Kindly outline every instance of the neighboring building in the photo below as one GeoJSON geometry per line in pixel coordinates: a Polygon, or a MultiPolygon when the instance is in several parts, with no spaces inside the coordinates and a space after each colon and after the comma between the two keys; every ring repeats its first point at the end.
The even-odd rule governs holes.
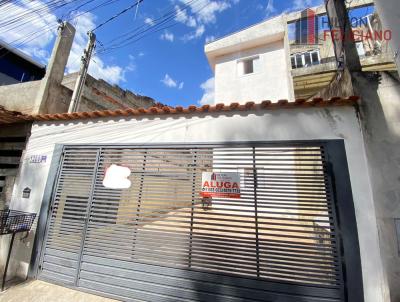
{"type": "MultiPolygon", "coordinates": [[[[328,30],[319,30],[319,24],[318,17],[326,13],[324,5],[312,9],[281,15],[254,25],[240,31],[218,39],[205,45],[205,54],[214,73],[215,88],[215,103],[222,103],[254,101],[277,99],[310,98],[331,82],[338,68],[336,62],[332,39],[328,30]],[[289,32],[293,32],[294,36],[289,43],[289,32]]],[[[354,28],[357,50],[361,60],[363,71],[383,71],[392,72],[396,70],[394,59],[395,51],[389,47],[389,43],[382,34],[382,26],[378,15],[374,13],[357,20],[354,28]],[[365,38],[369,32],[373,32],[372,38],[365,38]]],[[[349,4],[351,8],[373,5],[373,0],[356,0],[349,4]]]]}
{"type": "MultiPolygon", "coordinates": [[[[318,35],[318,43],[314,44],[298,44],[296,40],[291,41],[290,46],[290,55],[294,88],[294,93],[296,98],[309,98],[313,96],[329,84],[336,73],[337,67],[333,44],[331,34],[327,31],[321,31],[318,35]]],[[[389,44],[380,33],[383,33],[381,23],[378,15],[375,13],[363,17],[361,20],[357,20],[354,28],[357,51],[359,55],[363,71],[386,71],[391,72],[396,71],[396,66],[394,62],[394,53],[389,44]],[[365,38],[370,32],[374,33],[371,38],[365,38]]],[[[293,23],[289,26],[293,26],[297,23],[293,23]]]]}
{"type": "MultiPolygon", "coordinates": [[[[80,103],[77,111],[86,111],[110,109],[133,108],[148,108],[157,104],[155,100],[149,97],[136,94],[128,90],[125,90],[116,85],[112,85],[103,80],[98,80],[88,74],[85,83],[80,103]]],[[[69,90],[68,96],[72,94],[78,74],[78,72],[66,75],[63,79],[61,85],[69,90]]]]}
{"type": "Polygon", "coordinates": [[[4,205],[11,201],[12,192],[16,175],[17,175],[21,156],[26,144],[27,136],[31,128],[31,122],[23,123],[21,119],[16,117],[21,113],[6,110],[0,106],[0,210],[3,209],[4,205]]]}
{"type": "Polygon", "coordinates": [[[278,17],[260,23],[235,33],[219,39],[205,45],[205,51],[210,65],[215,75],[215,103],[228,103],[235,102],[244,103],[248,101],[254,101],[286,99],[293,99],[293,91],[290,72],[290,62],[288,58],[289,50],[289,45],[286,36],[286,23],[284,17],[278,17]]]}
{"type": "Polygon", "coordinates": [[[295,31],[295,37],[296,44],[300,45],[309,44],[318,44],[318,31],[319,33],[318,26],[319,28],[318,18],[316,18],[315,11],[309,8],[307,8],[301,12],[301,18],[294,23],[296,24],[295,31]]]}
{"type": "Polygon", "coordinates": [[[21,121],[34,121],[10,205],[12,209],[39,213],[37,227],[22,241],[18,235],[15,245],[16,254],[12,259],[10,276],[30,277],[125,301],[178,301],[288,301],[385,302],[382,289],[384,275],[379,251],[376,219],[363,134],[360,128],[356,98],[343,99],[335,98],[329,101],[318,99],[309,102],[287,101],[221,105],[183,108],[162,107],[143,110],[133,109],[79,113],[20,116],[21,121]],[[201,197],[203,172],[231,172],[240,178],[240,196],[233,199],[222,196],[205,200],[201,197]],[[110,177],[124,187],[108,187],[104,181],[110,177]],[[122,173],[107,174],[112,165],[119,166],[122,173]],[[29,198],[21,198],[24,189],[32,189],[29,198]]]}
{"type": "Polygon", "coordinates": [[[39,80],[43,78],[46,70],[44,65],[37,62],[24,53],[15,48],[3,41],[0,41],[0,86],[19,83],[32,81],[39,80]]]}

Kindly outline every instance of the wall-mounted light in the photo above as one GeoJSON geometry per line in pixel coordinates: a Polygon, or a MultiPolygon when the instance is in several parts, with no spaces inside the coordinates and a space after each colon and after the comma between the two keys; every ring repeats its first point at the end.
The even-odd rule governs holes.
{"type": "Polygon", "coordinates": [[[104,187],[112,189],[125,189],[130,188],[131,184],[131,182],[128,178],[131,173],[131,170],[127,167],[120,166],[113,164],[106,169],[104,178],[102,183],[104,187]]]}

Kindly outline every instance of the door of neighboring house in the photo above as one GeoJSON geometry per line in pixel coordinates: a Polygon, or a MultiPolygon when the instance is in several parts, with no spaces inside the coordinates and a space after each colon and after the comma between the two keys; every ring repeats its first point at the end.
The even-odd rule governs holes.
{"type": "Polygon", "coordinates": [[[348,179],[343,143],[338,142],[276,144],[262,143],[247,143],[148,146],[65,146],[55,187],[39,265],[38,277],[43,280],[127,301],[332,301],[363,301],[358,243],[350,185],[348,179]],[[232,172],[240,178],[240,197],[232,198],[220,197],[204,198],[200,196],[203,172],[232,172]],[[111,164],[130,171],[129,181],[114,173],[114,183],[124,183],[124,188],[104,187],[103,180],[111,164]]]}

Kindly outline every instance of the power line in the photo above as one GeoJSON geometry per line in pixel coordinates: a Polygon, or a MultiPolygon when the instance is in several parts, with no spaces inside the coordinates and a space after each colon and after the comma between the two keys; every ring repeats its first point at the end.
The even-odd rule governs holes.
{"type": "MultiPolygon", "coordinates": [[[[14,40],[8,43],[17,48],[34,40],[37,39],[54,30],[52,27],[56,27],[57,23],[53,23],[42,27],[38,30],[28,33],[27,35],[14,40]]],[[[80,8],[96,0],[89,0],[82,4],[77,7],[71,9],[68,13],[63,15],[70,15],[70,17],[65,20],[67,21],[71,21],[83,15],[105,6],[112,4],[121,0],[106,0],[101,3],[78,14],[71,17],[72,12],[76,11],[80,8]]],[[[78,0],[72,0],[76,2],[78,0]]],[[[5,54],[1,55],[4,56],[5,54]]]]}
{"type": "Polygon", "coordinates": [[[104,22],[100,24],[90,31],[92,31],[93,32],[103,26],[115,19],[117,18],[131,9],[139,5],[144,0],[137,0],[137,2],[126,8],[121,11],[104,22]]]}
{"type": "Polygon", "coordinates": [[[60,19],[64,19],[65,16],[71,16],[72,13],[79,10],[81,8],[97,0],[90,0],[88,1],[87,1],[80,5],[68,11],[70,12],[67,13],[62,15],[60,19]]]}
{"type": "MultiPolygon", "coordinates": [[[[110,42],[119,40],[123,39],[122,41],[113,43],[108,47],[97,53],[98,54],[104,54],[119,48],[125,47],[132,44],[137,42],[150,35],[154,33],[170,28],[180,23],[177,21],[171,24],[168,24],[177,16],[182,13],[192,5],[200,1],[198,0],[192,0],[187,2],[183,9],[177,11],[175,8],[172,12],[170,11],[165,14],[161,17],[154,20],[154,24],[147,26],[143,25],[131,31],[127,34],[124,34],[110,41],[110,42]]],[[[207,3],[194,12],[198,13],[207,7],[211,3],[207,3]]]]}
{"type": "MultiPolygon", "coordinates": [[[[24,7],[14,4],[10,4],[8,8],[3,9],[2,13],[5,15],[12,13],[11,18],[7,19],[0,23],[0,27],[5,28],[8,30],[12,30],[30,23],[42,19],[36,14],[47,13],[59,9],[66,6],[72,2],[64,2],[64,0],[52,0],[48,2],[36,1],[38,2],[31,2],[25,5],[25,10],[19,13],[12,14],[13,10],[20,8],[24,10],[24,7]]],[[[71,0],[74,1],[83,1],[81,0],[71,0]]]]}
{"type": "MultiPolygon", "coordinates": [[[[196,6],[200,0],[189,0],[177,9],[175,5],[169,5],[166,9],[166,13],[159,17],[153,20],[153,25],[144,24],[129,31],[105,43],[101,43],[101,49],[95,53],[98,54],[105,54],[115,50],[135,43],[150,35],[174,26],[180,23],[177,21],[171,23],[178,15],[185,13],[185,11],[191,8],[194,13],[198,13],[207,7],[211,3],[207,3],[201,7],[196,6]],[[108,43],[112,45],[107,46],[103,46],[108,43]]],[[[121,0],[107,0],[85,11],[72,16],[73,12],[77,11],[81,8],[97,0],[88,0],[68,10],[70,11],[62,16],[69,15],[70,17],[65,21],[70,21],[98,8],[106,6],[121,0]]],[[[139,5],[144,0],[137,0],[136,2],[116,14],[92,29],[92,31],[95,31],[116,19],[128,11],[139,5]]],[[[46,34],[53,29],[49,28],[46,30],[40,31],[15,40],[14,42],[20,41],[19,45],[23,45],[46,34]]],[[[51,4],[54,9],[65,7],[65,0],[50,0],[47,4],[51,4]]],[[[75,2],[75,4],[79,3],[82,0],[71,0],[67,3],[75,2]]]]}
{"type": "MultiPolygon", "coordinates": [[[[173,7],[174,8],[169,10],[160,17],[155,19],[151,19],[153,24],[150,25],[144,24],[131,30],[116,37],[108,42],[109,43],[116,41],[119,39],[123,39],[130,34],[136,33],[141,30],[147,28],[158,25],[157,24],[157,23],[162,22],[171,16],[175,17],[177,15],[176,11],[175,6],[172,6],[173,7]]],[[[189,6],[190,5],[194,3],[199,0],[189,0],[185,5],[182,11],[182,12],[186,10],[189,6]]],[[[168,8],[172,7],[170,6],[168,8]]]]}

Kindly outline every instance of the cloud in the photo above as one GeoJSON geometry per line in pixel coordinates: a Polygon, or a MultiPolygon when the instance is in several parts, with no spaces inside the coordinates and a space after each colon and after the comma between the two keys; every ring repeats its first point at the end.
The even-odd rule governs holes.
{"type": "MultiPolygon", "coordinates": [[[[95,27],[95,14],[87,13],[74,18],[74,23],[76,30],[75,38],[73,43],[68,62],[67,61],[66,72],[68,73],[77,72],[80,68],[81,57],[86,46],[88,38],[87,33],[88,29],[95,27]]],[[[118,84],[121,82],[125,81],[125,73],[133,71],[135,69],[131,62],[124,68],[117,65],[109,65],[102,60],[98,55],[93,55],[90,64],[88,73],[98,79],[102,79],[112,84],[118,84]]],[[[80,14],[78,11],[76,15],[80,14]]]]}
{"type": "Polygon", "coordinates": [[[160,40],[164,40],[172,42],[174,41],[174,34],[168,31],[166,31],[162,34],[161,34],[160,38],[162,39],[160,40]]]}
{"type": "Polygon", "coordinates": [[[176,88],[180,90],[183,88],[184,84],[184,82],[180,82],[180,83],[172,78],[169,74],[165,74],[164,78],[161,81],[164,85],[170,88],[176,88]]]}
{"type": "Polygon", "coordinates": [[[186,9],[181,9],[179,5],[176,5],[175,8],[176,13],[175,20],[176,21],[184,24],[190,27],[196,27],[197,23],[195,18],[193,16],[189,16],[186,9]]]}
{"type": "Polygon", "coordinates": [[[201,26],[197,27],[195,31],[189,34],[184,35],[182,38],[182,40],[186,42],[187,41],[195,39],[200,37],[204,34],[205,30],[205,26],[203,25],[199,25],[201,26]]]}
{"type": "Polygon", "coordinates": [[[144,22],[145,24],[153,26],[155,23],[153,19],[148,17],[146,18],[145,18],[144,22]]]}
{"type": "Polygon", "coordinates": [[[205,41],[206,44],[214,41],[214,40],[217,38],[213,35],[209,36],[206,36],[205,41]]]}
{"type": "Polygon", "coordinates": [[[164,79],[161,80],[162,83],[166,86],[172,88],[177,86],[177,85],[176,81],[171,78],[168,74],[165,74],[164,79]]]}
{"type": "Polygon", "coordinates": [[[203,91],[203,95],[201,99],[197,102],[201,105],[210,104],[214,104],[215,102],[215,81],[213,76],[206,81],[201,84],[200,87],[203,91]]]}
{"type": "Polygon", "coordinates": [[[275,13],[277,11],[275,7],[274,6],[274,0],[269,0],[265,9],[266,15],[268,17],[275,13]]]}
{"type": "Polygon", "coordinates": [[[21,50],[26,53],[33,57],[34,57],[43,63],[47,63],[50,58],[50,52],[44,49],[35,47],[24,47],[19,50],[21,50]]]}
{"type": "MultiPolygon", "coordinates": [[[[53,14],[45,2],[41,0],[34,1],[26,0],[22,0],[17,3],[9,3],[1,7],[3,10],[7,10],[8,14],[0,14],[0,22],[4,23],[8,23],[12,20],[23,16],[21,23],[16,23],[0,27],[0,38],[13,45],[19,45],[19,49],[43,63],[47,64],[49,59],[54,39],[57,34],[57,16],[53,14]]],[[[86,46],[88,37],[86,33],[90,29],[95,27],[95,15],[88,13],[78,16],[82,12],[75,12],[72,16],[74,23],[76,30],[74,41],[66,68],[66,73],[77,72],[80,68],[81,57],[86,46]]],[[[94,55],[89,66],[89,73],[96,78],[100,78],[113,84],[117,84],[125,80],[124,73],[134,70],[134,66],[131,61],[125,69],[117,65],[108,65],[99,57],[94,55]]]]}
{"type": "Polygon", "coordinates": [[[217,15],[222,12],[231,7],[232,3],[234,5],[240,2],[239,0],[235,0],[231,2],[227,1],[197,0],[199,1],[177,0],[186,7],[182,7],[179,5],[175,5],[176,15],[175,20],[191,28],[196,28],[193,32],[185,35],[182,39],[185,41],[187,41],[201,37],[204,34],[206,25],[215,23],[217,19],[217,15]]]}
{"type": "MultiPolygon", "coordinates": [[[[205,24],[211,23],[215,23],[216,21],[216,17],[217,13],[219,13],[227,9],[231,6],[228,2],[224,1],[218,1],[202,0],[200,5],[198,5],[202,8],[200,9],[196,12],[195,13],[197,17],[197,20],[204,23],[205,24]]],[[[197,4],[192,4],[192,7],[196,5],[197,4]]],[[[192,10],[193,12],[193,7],[192,10]]]]}
{"type": "Polygon", "coordinates": [[[8,23],[10,25],[4,25],[0,29],[0,38],[6,42],[15,45],[20,45],[19,49],[31,56],[36,57],[41,63],[47,63],[50,56],[49,52],[45,49],[54,39],[57,33],[57,17],[51,13],[51,11],[44,1],[30,1],[24,0],[17,3],[8,3],[3,5],[2,8],[3,12],[8,12],[0,14],[0,22],[4,24],[8,23]],[[21,18],[23,17],[22,21],[18,23],[10,23],[14,20],[21,18]],[[31,20],[30,22],[26,22],[25,20],[31,20]]]}
{"type": "Polygon", "coordinates": [[[127,65],[124,70],[125,74],[127,72],[132,72],[136,70],[136,66],[135,61],[136,58],[132,55],[128,55],[129,61],[128,65],[127,65]]]}

